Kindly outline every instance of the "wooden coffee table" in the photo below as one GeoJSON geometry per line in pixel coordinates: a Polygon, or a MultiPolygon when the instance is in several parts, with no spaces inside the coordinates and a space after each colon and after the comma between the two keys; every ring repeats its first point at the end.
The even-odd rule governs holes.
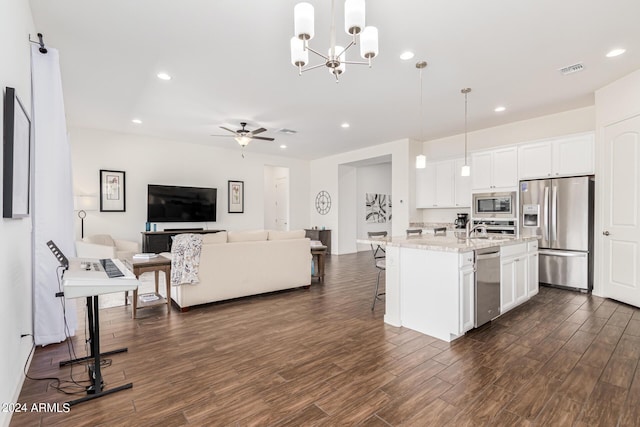
{"type": "MultiPolygon", "coordinates": [[[[131,298],[132,308],[132,318],[136,318],[137,309],[140,309],[165,304],[167,305],[167,313],[171,312],[171,259],[158,255],[157,257],[149,259],[135,259],[131,258],[124,260],[126,264],[137,278],[143,273],[148,272],[155,272],[155,292],[151,294],[138,295],[138,289],[133,291],[133,298],[131,298]],[[166,291],[166,299],[159,294],[159,274],[161,271],[165,273],[166,291]],[[146,295],[150,295],[151,301],[142,300],[146,295]]],[[[128,292],[125,292],[125,304],[129,303],[128,292]]]]}

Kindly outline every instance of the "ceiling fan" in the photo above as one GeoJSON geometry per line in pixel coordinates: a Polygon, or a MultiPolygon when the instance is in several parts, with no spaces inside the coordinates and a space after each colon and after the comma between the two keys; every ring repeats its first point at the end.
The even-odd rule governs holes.
{"type": "Polygon", "coordinates": [[[214,136],[218,136],[229,137],[233,136],[238,143],[243,147],[247,146],[251,140],[256,139],[254,140],[274,141],[274,138],[257,136],[256,135],[266,131],[266,128],[261,128],[251,131],[246,128],[247,122],[241,122],[240,124],[242,128],[235,131],[224,126],[220,126],[220,128],[232,133],[234,135],[211,135],[214,136]]]}

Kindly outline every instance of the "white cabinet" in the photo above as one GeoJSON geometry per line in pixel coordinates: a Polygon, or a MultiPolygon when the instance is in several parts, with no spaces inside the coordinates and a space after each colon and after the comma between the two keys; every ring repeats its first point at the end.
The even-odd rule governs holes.
{"type": "Polygon", "coordinates": [[[460,311],[459,316],[459,334],[463,334],[468,331],[474,328],[475,322],[475,279],[474,256],[473,252],[461,254],[461,266],[459,276],[460,298],[459,307],[460,311]]]}
{"type": "Polygon", "coordinates": [[[502,247],[501,252],[501,285],[501,312],[502,314],[520,304],[528,299],[527,276],[527,243],[521,243],[519,244],[502,247]]]}
{"type": "Polygon", "coordinates": [[[400,247],[388,246],[387,265],[392,268],[387,270],[386,304],[389,308],[390,301],[399,300],[398,318],[403,326],[448,342],[452,341],[473,328],[475,300],[474,293],[475,278],[474,271],[474,251],[461,253],[442,251],[433,251],[408,247],[400,247]]]}
{"type": "Polygon", "coordinates": [[[459,171],[455,173],[459,163],[461,167],[464,162],[460,163],[460,160],[446,160],[448,161],[428,162],[425,168],[416,170],[416,208],[435,208],[470,207],[470,198],[469,181],[468,177],[459,177],[459,171]]]}
{"type": "Polygon", "coordinates": [[[528,242],[527,247],[527,288],[528,298],[530,298],[537,294],[539,290],[539,273],[538,250],[538,241],[534,241],[532,242],[528,242]]]}
{"type": "Polygon", "coordinates": [[[589,133],[558,138],[521,145],[518,149],[518,167],[520,179],[530,179],[565,176],[588,175],[594,173],[594,133],[589,133]]]}
{"type": "Polygon", "coordinates": [[[549,177],[551,176],[551,142],[546,142],[544,143],[536,143],[523,145],[518,148],[519,175],[520,179],[540,178],[549,177]]]}
{"type": "Polygon", "coordinates": [[[516,147],[510,147],[501,149],[472,153],[471,160],[471,182],[472,190],[477,191],[487,191],[508,190],[516,188],[518,183],[518,174],[517,166],[518,152],[516,147]]]}

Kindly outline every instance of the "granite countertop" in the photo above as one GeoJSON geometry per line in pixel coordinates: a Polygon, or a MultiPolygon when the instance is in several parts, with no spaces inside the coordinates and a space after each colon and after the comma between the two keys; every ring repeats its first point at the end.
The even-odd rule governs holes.
{"type": "Polygon", "coordinates": [[[410,229],[415,229],[432,230],[436,228],[446,228],[447,230],[451,230],[455,229],[455,225],[452,223],[437,223],[431,222],[427,223],[423,222],[411,222],[409,226],[410,229]]]}
{"type": "Polygon", "coordinates": [[[378,238],[359,239],[357,243],[378,244],[383,244],[386,246],[392,246],[427,250],[451,252],[466,252],[474,250],[498,246],[503,246],[516,244],[536,240],[536,237],[525,237],[517,238],[509,236],[499,235],[491,236],[488,238],[473,238],[468,240],[464,238],[460,238],[456,237],[454,232],[448,232],[447,235],[427,235],[412,237],[398,236],[394,237],[378,238]]]}

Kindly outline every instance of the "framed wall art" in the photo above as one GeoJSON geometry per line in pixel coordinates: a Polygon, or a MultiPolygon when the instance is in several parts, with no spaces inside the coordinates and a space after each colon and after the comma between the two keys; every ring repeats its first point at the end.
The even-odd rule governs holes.
{"type": "Polygon", "coordinates": [[[125,212],[126,208],[125,199],[126,201],[125,186],[125,171],[100,170],[100,212],[125,212]]]}
{"type": "Polygon", "coordinates": [[[30,212],[30,172],[31,122],[26,110],[16,95],[15,88],[5,87],[4,111],[3,178],[3,218],[17,218],[28,217],[30,212]]]}
{"type": "Polygon", "coordinates": [[[228,213],[244,213],[244,181],[228,181],[228,213]]]}

